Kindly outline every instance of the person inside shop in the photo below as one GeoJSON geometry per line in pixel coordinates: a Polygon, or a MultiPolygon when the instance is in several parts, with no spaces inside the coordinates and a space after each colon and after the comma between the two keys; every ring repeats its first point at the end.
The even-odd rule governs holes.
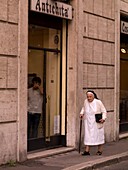
{"type": "Polygon", "coordinates": [[[32,80],[32,87],[28,89],[28,138],[37,138],[38,136],[38,128],[39,124],[42,111],[43,94],[43,88],[41,86],[41,81],[40,77],[34,77],[32,80]]]}
{"type": "Polygon", "coordinates": [[[83,156],[86,155],[90,155],[90,146],[98,146],[97,155],[102,155],[103,149],[103,144],[105,143],[104,130],[104,123],[106,119],[106,113],[107,113],[106,109],[103,104],[101,100],[98,99],[96,94],[94,91],[90,90],[89,89],[86,93],[86,95],[87,99],[85,99],[84,104],[81,110],[80,114],[80,118],[84,120],[84,140],[85,150],[82,154],[83,156]]]}

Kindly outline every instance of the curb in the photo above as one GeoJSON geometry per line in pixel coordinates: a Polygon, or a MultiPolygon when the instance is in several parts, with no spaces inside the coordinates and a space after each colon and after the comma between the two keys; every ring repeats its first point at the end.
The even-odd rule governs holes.
{"type": "Polygon", "coordinates": [[[92,170],[106,166],[110,166],[109,165],[118,163],[122,161],[128,160],[128,152],[123,152],[125,153],[118,154],[111,156],[104,157],[99,159],[93,160],[95,161],[90,161],[83,163],[68,167],[63,169],[64,170],[92,170]]]}

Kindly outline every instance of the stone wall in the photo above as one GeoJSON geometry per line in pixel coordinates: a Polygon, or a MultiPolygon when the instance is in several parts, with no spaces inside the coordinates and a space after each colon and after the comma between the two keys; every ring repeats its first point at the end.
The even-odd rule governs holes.
{"type": "Polygon", "coordinates": [[[68,45],[67,68],[67,146],[78,146],[79,136],[79,115],[83,102],[85,98],[85,93],[87,89],[92,89],[96,92],[98,96],[103,102],[108,112],[108,118],[106,122],[105,134],[107,143],[115,139],[115,131],[117,124],[116,120],[115,107],[115,45],[115,9],[115,0],[81,0],[79,1],[71,1],[74,9],[73,14],[73,21],[69,22],[68,29],[68,45]]]}
{"type": "MultiPolygon", "coordinates": [[[[0,3],[0,97],[0,140],[0,164],[6,163],[11,160],[16,161],[14,160],[26,159],[26,156],[19,158],[19,152],[21,153],[27,149],[23,141],[22,143],[24,148],[20,148],[19,150],[20,138],[24,139],[24,136],[20,136],[20,130],[23,129],[22,134],[26,133],[26,125],[20,125],[19,116],[21,113],[25,120],[27,120],[25,115],[22,111],[26,106],[25,102],[26,102],[25,98],[19,100],[20,93],[20,86],[22,73],[21,68],[21,62],[23,56],[23,60],[27,56],[25,52],[26,48],[24,48],[24,57],[21,48],[21,44],[20,40],[22,40],[28,34],[24,35],[23,36],[22,31],[19,32],[21,26],[21,22],[23,17],[20,13],[21,8],[24,15],[23,8],[27,11],[24,13],[28,13],[28,8],[24,8],[27,6],[27,2],[23,0],[21,3],[19,0],[1,0],[0,3]],[[19,108],[22,102],[23,108],[19,108]],[[21,60],[18,59],[21,58],[21,60]]],[[[24,95],[24,86],[26,89],[26,79],[22,79],[23,82],[22,87],[23,88],[22,92],[24,95]]],[[[22,64],[26,67],[25,63],[22,64]]],[[[23,33],[25,34],[25,29],[23,33]]],[[[27,26],[27,21],[26,25],[27,26]]],[[[27,71],[25,74],[26,75],[27,71]]]]}
{"type": "Polygon", "coordinates": [[[17,72],[18,68],[18,62],[17,58],[18,54],[18,5],[18,0],[1,0],[0,3],[0,97],[0,140],[0,164],[6,162],[10,160],[16,160],[17,154],[17,123],[17,98],[18,76],[17,72]]]}
{"type": "Polygon", "coordinates": [[[83,54],[83,88],[86,92],[87,89],[94,89],[94,90],[98,95],[98,96],[103,102],[108,112],[108,118],[106,122],[106,141],[112,141],[114,138],[114,127],[112,122],[114,121],[114,105],[115,75],[115,7],[114,0],[99,0],[95,1],[91,0],[84,0],[84,8],[83,12],[84,18],[84,24],[83,45],[83,49],[84,47],[83,54]],[[109,120],[110,119],[112,120],[111,124],[109,120]],[[107,132],[109,131],[110,133],[107,132]]]}

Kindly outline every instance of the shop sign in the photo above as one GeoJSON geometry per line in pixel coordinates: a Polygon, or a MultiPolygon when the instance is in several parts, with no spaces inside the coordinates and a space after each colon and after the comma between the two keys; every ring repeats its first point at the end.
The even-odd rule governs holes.
{"type": "Polygon", "coordinates": [[[128,22],[121,21],[121,33],[128,34],[128,22]]]}
{"type": "Polygon", "coordinates": [[[56,1],[50,0],[31,0],[30,10],[42,13],[45,13],[46,14],[55,16],[67,19],[70,19],[71,21],[72,17],[72,6],[68,4],[56,1]]]}

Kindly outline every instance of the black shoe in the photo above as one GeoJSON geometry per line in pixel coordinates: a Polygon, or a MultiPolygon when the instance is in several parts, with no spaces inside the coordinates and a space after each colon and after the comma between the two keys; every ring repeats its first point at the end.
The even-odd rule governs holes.
{"type": "Polygon", "coordinates": [[[85,151],[81,154],[83,156],[90,155],[90,153],[85,151]]]}
{"type": "Polygon", "coordinates": [[[102,153],[103,152],[99,151],[95,154],[98,155],[102,155],[102,153]]]}

